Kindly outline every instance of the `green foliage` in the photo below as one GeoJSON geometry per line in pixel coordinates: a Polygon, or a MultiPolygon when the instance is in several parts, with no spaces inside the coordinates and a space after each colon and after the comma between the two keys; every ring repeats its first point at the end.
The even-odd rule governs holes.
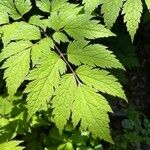
{"type": "Polygon", "coordinates": [[[13,140],[13,141],[6,142],[4,143],[0,143],[0,149],[7,150],[23,150],[23,147],[17,146],[22,142],[18,141],[13,140]]]}
{"type": "MultiPolygon", "coordinates": [[[[89,12],[91,13],[97,6],[101,4],[101,13],[103,14],[105,25],[109,28],[111,28],[116,21],[117,17],[118,18],[120,11],[123,16],[124,20],[124,23],[126,23],[126,26],[129,33],[131,37],[132,42],[134,39],[135,34],[139,26],[140,20],[141,20],[141,16],[143,12],[143,7],[142,0],[95,0],[94,2],[89,0],[84,0],[83,3],[85,3],[85,10],[88,14],[89,12]]],[[[150,2],[149,0],[145,0],[145,2],[147,6],[148,9],[150,9],[150,2]]]]}
{"type": "Polygon", "coordinates": [[[136,1],[131,0],[127,0],[124,5],[123,7],[122,14],[124,14],[124,22],[126,22],[126,24],[127,28],[133,42],[134,36],[138,27],[138,25],[140,21],[142,10],[142,1],[140,0],[134,0],[136,1]]]}
{"type": "Polygon", "coordinates": [[[68,60],[73,64],[77,65],[81,65],[82,63],[91,66],[98,66],[104,68],[117,68],[124,69],[122,65],[120,63],[115,57],[112,53],[112,52],[107,50],[107,47],[104,46],[99,44],[89,45],[88,46],[88,42],[84,41],[77,41],[70,43],[67,50],[68,54],[68,60]]]}
{"type": "Polygon", "coordinates": [[[27,99],[27,105],[29,118],[33,116],[36,112],[37,111],[43,108],[50,100],[53,95],[54,91],[54,88],[57,88],[58,84],[59,84],[60,76],[61,75],[66,71],[66,66],[62,59],[55,53],[51,51],[51,52],[48,53],[44,55],[43,56],[38,63],[38,65],[31,71],[30,72],[26,79],[31,80],[31,81],[27,86],[24,92],[27,93],[29,93],[27,99]]]}
{"type": "Polygon", "coordinates": [[[21,22],[15,22],[8,25],[7,24],[2,26],[1,29],[0,29],[3,35],[2,36],[2,40],[5,46],[8,44],[12,44],[10,42],[14,40],[18,41],[19,40],[37,40],[41,38],[40,32],[39,28],[38,28],[35,26],[33,26],[23,21],[19,21],[21,22]]]}
{"type": "Polygon", "coordinates": [[[120,11],[123,4],[123,1],[125,0],[115,0],[109,1],[111,0],[105,0],[103,3],[101,10],[104,17],[104,21],[107,27],[109,28],[113,27],[112,26],[115,22],[118,16],[120,11]]]}
{"type": "MultiPolygon", "coordinates": [[[[0,85],[3,89],[0,94],[0,149],[19,150],[25,148],[19,145],[24,145],[26,150],[64,150],[73,150],[76,148],[80,150],[86,149],[101,150],[103,149],[98,140],[102,140],[113,143],[109,125],[110,121],[109,116],[113,111],[108,101],[107,96],[115,97],[115,99],[127,101],[127,98],[121,84],[115,74],[118,70],[124,72],[126,67],[129,67],[123,59],[121,54],[116,52],[120,48],[116,36],[110,29],[115,22],[121,10],[129,32],[133,40],[135,34],[139,24],[142,11],[142,2],[139,0],[137,4],[128,0],[115,0],[111,1],[107,0],[82,0],[83,5],[71,3],[66,0],[38,0],[34,1],[26,0],[4,0],[0,2],[0,36],[1,40],[0,47],[0,63],[1,67],[0,78],[1,78],[0,85]],[[100,5],[103,15],[106,28],[92,11],[100,5]],[[101,42],[101,40],[108,40],[114,41],[111,39],[116,39],[118,48],[115,43],[113,48],[109,44],[101,42]],[[115,47],[116,50],[111,50],[115,47]]],[[[145,1],[148,7],[149,9],[149,2],[145,1]]],[[[127,57],[132,61],[130,57],[133,53],[127,57]]]]}
{"type": "Polygon", "coordinates": [[[101,4],[105,1],[103,0],[93,0],[92,2],[89,0],[83,0],[83,4],[84,2],[86,12],[90,13],[97,7],[99,7],[97,6],[101,4]]]}

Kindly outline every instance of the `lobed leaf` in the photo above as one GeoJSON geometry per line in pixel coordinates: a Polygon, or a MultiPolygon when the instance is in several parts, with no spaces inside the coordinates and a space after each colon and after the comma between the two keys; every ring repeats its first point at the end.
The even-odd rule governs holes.
{"type": "Polygon", "coordinates": [[[4,12],[5,14],[8,13],[10,17],[11,17],[15,20],[22,18],[21,17],[21,16],[17,10],[15,4],[13,0],[1,0],[0,3],[0,12],[4,12]]]}
{"type": "Polygon", "coordinates": [[[0,10],[0,25],[9,23],[9,18],[7,12],[4,12],[0,10]]]}
{"type": "Polygon", "coordinates": [[[36,68],[31,71],[27,77],[27,79],[31,81],[27,86],[24,92],[27,93],[29,93],[27,99],[27,105],[29,118],[30,118],[40,109],[50,101],[54,92],[54,88],[55,88],[58,86],[60,78],[60,74],[61,74],[65,73],[66,69],[66,66],[62,59],[55,53],[53,52],[49,52],[49,54],[45,54],[42,58],[41,61],[36,67],[36,68]]]}
{"type": "Polygon", "coordinates": [[[14,95],[16,92],[18,88],[24,80],[29,71],[30,65],[30,49],[25,49],[27,50],[21,51],[21,52],[14,55],[10,57],[6,60],[2,66],[3,69],[5,69],[4,76],[5,81],[6,79],[6,84],[8,91],[8,92],[10,95],[14,95]],[[16,73],[17,70],[17,75],[16,73]]]}
{"type": "Polygon", "coordinates": [[[78,66],[83,63],[91,66],[98,66],[104,68],[119,68],[123,69],[123,67],[119,61],[114,57],[116,56],[112,54],[112,52],[107,50],[107,47],[104,46],[99,44],[90,45],[86,45],[89,43],[85,41],[75,41],[70,44],[69,45],[67,51],[68,56],[68,60],[73,64],[78,65],[78,66]]]}
{"type": "Polygon", "coordinates": [[[68,42],[69,42],[69,39],[68,38],[64,33],[60,32],[55,32],[52,36],[55,42],[59,44],[61,43],[59,42],[65,42],[63,43],[68,42]]]}
{"type": "Polygon", "coordinates": [[[39,28],[36,27],[25,22],[21,21],[19,22],[15,22],[11,24],[2,26],[2,28],[1,29],[3,34],[2,38],[3,42],[5,45],[5,46],[10,42],[16,40],[37,40],[41,38],[41,34],[39,28]]]}
{"type": "Polygon", "coordinates": [[[50,48],[54,48],[54,44],[52,39],[48,37],[42,39],[32,46],[31,57],[33,64],[33,65],[38,64],[38,62],[42,57],[44,52],[45,53],[49,53],[50,49],[50,48]]]}
{"type": "Polygon", "coordinates": [[[135,34],[137,29],[138,29],[139,21],[140,23],[141,14],[143,9],[142,5],[142,1],[140,0],[126,0],[125,4],[123,6],[122,14],[124,14],[124,22],[125,22],[129,33],[131,37],[132,42],[134,39],[135,34]]]}
{"type": "Polygon", "coordinates": [[[60,84],[60,85],[56,90],[54,94],[55,96],[52,101],[52,107],[54,108],[53,112],[54,118],[54,120],[60,132],[61,133],[70,117],[72,105],[74,101],[75,92],[77,88],[76,80],[72,74],[67,74],[63,76],[62,77],[60,84]]]}
{"type": "Polygon", "coordinates": [[[109,94],[115,96],[119,97],[125,100],[127,99],[121,85],[118,81],[117,78],[116,78],[107,71],[106,70],[94,69],[90,67],[86,66],[83,66],[79,67],[76,71],[76,72],[79,77],[85,84],[90,86],[93,87],[101,92],[109,94]]]}
{"type": "Polygon", "coordinates": [[[99,94],[97,94],[95,90],[93,88],[89,87],[86,85],[80,84],[76,90],[75,100],[73,104],[72,111],[72,117],[73,125],[76,126],[80,121],[80,129],[84,131],[88,129],[91,132],[95,135],[107,141],[112,142],[109,129],[109,118],[107,113],[112,111],[110,107],[104,97],[99,94]]]}
{"type": "Polygon", "coordinates": [[[4,142],[5,143],[0,143],[0,149],[3,150],[23,150],[24,148],[25,147],[17,146],[23,141],[19,141],[13,140],[12,141],[4,142]]]}
{"type": "Polygon", "coordinates": [[[95,10],[96,7],[99,7],[97,6],[101,4],[104,3],[102,2],[106,0],[92,0],[93,1],[89,0],[83,0],[84,8],[85,6],[86,13],[90,13],[94,10],[95,10]]]}
{"type": "Polygon", "coordinates": [[[22,16],[28,12],[29,12],[32,7],[31,4],[30,0],[15,0],[15,5],[17,9],[18,12],[19,10],[19,14],[22,16]]]}
{"type": "Polygon", "coordinates": [[[0,54],[0,61],[4,61],[3,60],[12,56],[18,53],[31,47],[32,45],[32,43],[28,41],[19,41],[15,42],[12,42],[2,49],[2,52],[0,54]]]}
{"type": "Polygon", "coordinates": [[[105,0],[103,3],[101,10],[101,11],[104,15],[103,14],[104,20],[104,21],[107,27],[110,28],[111,28],[116,21],[116,20],[119,15],[119,13],[122,7],[123,3],[124,0],[105,0]]]}
{"type": "Polygon", "coordinates": [[[36,3],[37,7],[39,7],[39,9],[45,12],[50,12],[50,1],[48,0],[37,0],[36,3]]]}

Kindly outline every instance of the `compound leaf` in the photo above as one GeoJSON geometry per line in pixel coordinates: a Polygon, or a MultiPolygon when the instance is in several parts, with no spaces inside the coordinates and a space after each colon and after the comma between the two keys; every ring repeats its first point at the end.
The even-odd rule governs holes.
{"type": "Polygon", "coordinates": [[[114,36],[115,35],[103,26],[104,25],[99,24],[99,21],[93,20],[92,21],[92,16],[86,14],[82,14],[78,13],[84,8],[82,7],[78,7],[77,5],[71,4],[70,5],[66,4],[67,5],[62,5],[64,6],[60,8],[59,11],[56,11],[51,14],[50,21],[49,20],[50,24],[49,27],[53,28],[56,31],[63,30],[70,36],[77,40],[85,38],[90,39],[92,39],[104,37],[114,36]]]}
{"type": "MultiPolygon", "coordinates": [[[[32,118],[31,126],[37,124],[41,125],[46,122],[40,120],[39,115],[35,115],[37,111],[47,116],[50,109],[51,111],[47,119],[50,118],[53,123],[55,123],[60,133],[67,128],[67,120],[72,121],[74,127],[79,126],[82,134],[84,131],[89,132],[98,137],[112,143],[109,126],[109,117],[108,113],[113,111],[105,98],[101,93],[119,97],[126,100],[126,97],[118,80],[105,69],[110,68],[114,68],[125,69],[113,53],[107,47],[100,44],[96,44],[95,42],[99,43],[99,38],[115,36],[114,34],[97,20],[100,16],[96,16],[94,11],[97,6],[101,5],[102,11],[104,15],[104,21],[107,27],[111,28],[116,20],[121,9],[123,7],[122,12],[124,15],[124,20],[127,24],[128,30],[133,39],[142,11],[141,0],[132,1],[130,0],[84,0],[79,5],[71,3],[67,0],[38,0],[34,1],[28,0],[4,0],[0,2],[0,32],[1,44],[0,61],[4,70],[1,74],[6,81],[6,87],[8,93],[8,97],[0,98],[0,115],[7,115],[7,119],[1,118],[0,147],[0,149],[10,149],[19,150],[23,148],[19,146],[19,141],[8,141],[16,136],[24,134],[24,129],[27,129],[27,124],[24,125],[24,119],[26,119],[26,108],[28,113],[28,119],[32,118]],[[26,101],[21,101],[12,98],[21,92],[21,99],[27,96],[26,101]],[[7,129],[1,127],[8,123],[7,129]],[[8,142],[2,144],[2,140],[7,140],[8,142]],[[26,86],[24,91],[25,84],[26,86]]],[[[25,139],[26,145],[26,149],[36,149],[43,147],[37,140],[33,143],[25,139]]],[[[65,148],[73,148],[72,144],[68,142],[66,147],[66,144],[59,146],[58,149],[65,148]]],[[[4,87],[5,84],[2,80],[0,87],[4,87]]],[[[144,0],[149,8],[148,0],[144,0]]],[[[33,140],[37,135],[33,134],[33,140]]]]}

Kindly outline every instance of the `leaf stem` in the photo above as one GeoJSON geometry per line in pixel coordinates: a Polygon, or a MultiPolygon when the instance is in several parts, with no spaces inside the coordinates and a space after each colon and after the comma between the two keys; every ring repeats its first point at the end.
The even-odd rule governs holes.
{"type": "MultiPolygon", "coordinates": [[[[54,46],[57,51],[60,55],[60,56],[64,61],[69,68],[73,74],[78,84],[82,84],[81,83],[77,75],[67,60],[64,56],[64,55],[61,51],[56,45],[56,43],[55,46],[54,46]]],[[[46,37],[50,37],[43,31],[43,28],[42,30],[43,32],[46,37]]],[[[55,41],[53,42],[55,43],[55,41]]]]}
{"type": "Polygon", "coordinates": [[[80,84],[80,81],[77,75],[71,66],[68,62],[66,58],[65,58],[63,54],[55,44],[55,47],[57,51],[60,55],[61,58],[62,56],[62,58],[65,62],[73,74],[78,84],[80,84]]]}

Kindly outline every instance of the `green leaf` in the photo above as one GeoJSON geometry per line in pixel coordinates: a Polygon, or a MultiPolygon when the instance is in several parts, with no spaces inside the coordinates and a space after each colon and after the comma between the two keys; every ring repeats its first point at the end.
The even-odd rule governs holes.
{"type": "Polygon", "coordinates": [[[0,11],[0,25],[4,24],[9,23],[9,18],[7,13],[2,11],[0,11]]]}
{"type": "Polygon", "coordinates": [[[36,3],[36,4],[39,8],[41,10],[45,12],[51,13],[50,12],[50,8],[51,4],[50,0],[37,0],[36,3]]]}
{"type": "Polygon", "coordinates": [[[121,85],[116,78],[107,71],[105,70],[93,69],[90,67],[86,66],[83,66],[79,67],[76,71],[76,72],[78,76],[85,84],[95,88],[96,89],[104,93],[105,93],[115,96],[119,97],[125,100],[127,99],[121,85]]]}
{"type": "Polygon", "coordinates": [[[62,144],[58,146],[57,150],[74,150],[73,145],[72,143],[68,142],[63,144],[62,144]]]}
{"type": "Polygon", "coordinates": [[[9,125],[9,120],[3,117],[1,117],[0,120],[0,128],[1,128],[7,125],[8,123],[9,125]]]}
{"type": "MultiPolygon", "coordinates": [[[[69,0],[52,0],[51,3],[51,12],[58,11],[59,11],[59,9],[67,5],[68,4],[67,1],[69,0]]],[[[69,5],[70,5],[70,4],[69,3],[69,5]]]]}
{"type": "Polygon", "coordinates": [[[16,9],[16,8],[15,4],[13,0],[3,0],[1,1],[0,2],[0,12],[4,12],[9,14],[11,18],[12,17],[15,21],[16,20],[21,18],[21,16],[16,9]]]}
{"type": "Polygon", "coordinates": [[[29,24],[35,25],[42,28],[43,30],[44,28],[44,32],[48,26],[48,19],[43,19],[43,16],[38,15],[34,15],[32,16],[31,16],[29,20],[29,24]]]}
{"type": "Polygon", "coordinates": [[[3,34],[2,39],[4,44],[7,45],[10,41],[15,40],[37,40],[41,38],[41,34],[39,28],[38,28],[27,23],[22,21],[18,22],[15,22],[11,24],[2,26],[1,31],[2,29],[3,34]]]}
{"type": "Polygon", "coordinates": [[[66,74],[68,75],[64,75],[61,80],[60,85],[56,90],[55,92],[55,96],[52,101],[52,107],[54,108],[53,112],[54,116],[54,120],[61,134],[63,129],[70,117],[71,109],[74,99],[76,88],[77,90],[77,85],[74,76],[71,74],[66,74]]]}
{"type": "Polygon", "coordinates": [[[126,0],[125,4],[123,6],[122,14],[124,14],[124,22],[125,22],[129,33],[131,37],[132,42],[134,39],[135,34],[138,27],[140,21],[141,15],[143,9],[142,5],[142,1],[140,0],[126,0]]]}
{"type": "MultiPolygon", "coordinates": [[[[110,30],[100,23],[101,15],[93,16],[90,14],[95,14],[94,9],[100,5],[104,14],[104,20],[107,27],[111,28],[119,13],[124,1],[124,10],[128,8],[125,7],[130,0],[115,0],[111,1],[97,0],[84,0],[80,3],[75,4],[67,0],[38,0],[34,1],[28,0],[4,0],[0,2],[0,33],[1,43],[0,62],[4,71],[1,70],[0,77],[5,79],[6,85],[3,79],[0,83],[0,87],[4,89],[0,92],[8,97],[0,97],[0,113],[1,117],[0,134],[0,142],[2,145],[6,141],[8,149],[10,140],[14,138],[29,132],[29,135],[25,136],[25,141],[26,149],[42,149],[43,140],[45,136],[47,149],[73,149],[74,144],[81,148],[92,134],[92,139],[98,137],[109,142],[112,142],[109,125],[109,117],[108,113],[113,111],[103,95],[107,94],[125,99],[127,99],[118,80],[105,69],[108,68],[114,68],[125,69],[113,53],[104,46],[94,42],[99,42],[99,38],[115,36],[110,30]],[[37,130],[32,130],[32,135],[30,127],[42,126],[47,124],[46,121],[48,120],[56,125],[54,133],[51,129],[48,137],[42,134],[37,141],[37,130]],[[80,129],[78,139],[75,141],[74,135],[76,127],[80,129]],[[30,126],[24,122],[29,120],[33,115],[30,126]],[[14,100],[19,91],[21,97],[14,100]],[[65,135],[55,135],[62,132],[65,130],[65,135]],[[69,132],[72,134],[72,138],[67,137],[69,132]],[[43,122],[42,117],[48,118],[43,122]],[[67,121],[71,127],[67,127],[67,121]],[[49,143],[49,137],[52,141],[49,143]],[[4,117],[7,117],[7,122],[4,117]],[[51,147],[52,143],[55,145],[51,147]]],[[[23,149],[19,143],[10,148],[23,149]]],[[[5,149],[5,147],[0,147],[0,149],[5,149]]],[[[91,148],[87,146],[86,149],[91,148]]],[[[125,17],[127,15],[125,11],[125,17]]],[[[109,47],[112,47],[110,43],[109,47]]]]}
{"type": "Polygon", "coordinates": [[[150,0],[145,0],[145,2],[147,6],[147,7],[150,11],[150,0]]]}
{"type": "Polygon", "coordinates": [[[64,42],[64,43],[69,41],[68,38],[64,33],[60,32],[55,32],[52,37],[53,37],[54,41],[59,44],[60,44],[61,41],[64,42]]]}
{"type": "Polygon", "coordinates": [[[112,52],[107,50],[107,47],[103,46],[99,44],[90,45],[86,45],[89,43],[85,41],[75,41],[70,44],[69,45],[67,50],[68,58],[68,59],[72,64],[79,65],[82,63],[85,64],[92,66],[99,66],[105,68],[122,68],[123,70],[123,67],[119,61],[114,57],[116,56],[112,54],[112,52]]]}
{"type": "Polygon", "coordinates": [[[88,85],[79,84],[79,85],[75,92],[76,92],[75,98],[74,98],[75,100],[72,107],[72,117],[73,125],[76,126],[80,121],[80,126],[81,130],[87,130],[87,129],[95,135],[107,141],[112,142],[109,129],[109,118],[107,113],[112,111],[110,107],[105,99],[102,95],[96,93],[96,89],[95,91],[93,88],[86,86],[88,85]]]}
{"type": "Polygon", "coordinates": [[[48,53],[50,54],[45,54],[42,58],[38,65],[37,64],[36,68],[31,71],[27,78],[28,80],[32,80],[31,81],[27,86],[24,92],[27,93],[29,93],[27,99],[27,104],[29,119],[33,115],[40,109],[49,102],[54,92],[54,88],[55,88],[58,86],[60,78],[60,74],[61,74],[65,73],[66,69],[66,66],[62,59],[55,53],[53,52],[48,53]]]}
{"type": "Polygon", "coordinates": [[[28,12],[29,12],[29,11],[31,8],[32,7],[31,4],[30,0],[15,0],[15,5],[17,9],[18,10],[20,15],[22,16],[28,12]]]}
{"type": "Polygon", "coordinates": [[[54,44],[51,38],[45,37],[47,38],[42,39],[37,43],[32,46],[31,57],[33,64],[33,65],[37,64],[39,60],[43,55],[42,53],[49,53],[50,49],[50,48],[54,48],[54,44]]]}
{"type": "Polygon", "coordinates": [[[93,20],[92,21],[92,16],[85,14],[79,14],[80,10],[81,12],[82,7],[77,7],[77,5],[71,4],[70,5],[66,4],[67,5],[62,5],[64,6],[60,8],[59,11],[56,11],[51,14],[50,21],[49,20],[50,24],[49,27],[54,29],[55,31],[64,30],[66,33],[72,37],[77,40],[85,38],[90,39],[105,37],[113,36],[115,35],[103,26],[104,25],[99,24],[99,21],[93,20]]]}
{"type": "Polygon", "coordinates": [[[87,129],[95,135],[101,138],[110,142],[112,142],[110,135],[109,126],[109,118],[107,113],[112,111],[110,107],[107,102],[103,96],[97,93],[98,91],[87,85],[84,85],[80,83],[79,83],[78,87],[73,74],[68,75],[70,74],[63,76],[62,81],[61,79],[60,85],[56,90],[54,99],[51,101],[53,102],[52,107],[54,108],[53,112],[54,116],[54,120],[60,132],[61,133],[70,116],[70,109],[72,112],[72,119],[74,126],[74,127],[81,121],[80,126],[81,124],[81,130],[85,131],[87,129]],[[67,89],[67,93],[65,92],[67,89]]]}
{"type": "Polygon", "coordinates": [[[6,98],[8,97],[0,97],[0,114],[4,116],[5,115],[9,114],[12,110],[13,106],[12,102],[11,102],[6,98]]]}
{"type": "Polygon", "coordinates": [[[12,95],[15,94],[18,88],[24,80],[26,75],[27,75],[29,70],[30,64],[30,48],[32,45],[32,43],[28,41],[20,41],[16,42],[13,42],[9,44],[5,47],[3,48],[1,53],[0,54],[0,61],[3,61],[5,58],[6,60],[2,66],[3,69],[6,69],[4,73],[4,77],[6,80],[6,84],[8,89],[8,93],[12,95]],[[16,76],[16,72],[17,70],[17,74],[16,76]]]}
{"type": "Polygon", "coordinates": [[[21,142],[22,144],[22,141],[11,140],[13,141],[3,142],[5,143],[0,143],[0,149],[3,150],[23,150],[24,147],[18,146],[21,142]]]}
{"type": "Polygon", "coordinates": [[[6,79],[6,84],[8,91],[8,92],[10,95],[14,95],[16,92],[18,88],[24,80],[29,71],[30,63],[30,49],[25,49],[27,50],[21,51],[21,52],[14,55],[10,57],[6,60],[2,66],[3,69],[5,69],[4,76],[5,81],[6,79]],[[16,72],[17,70],[17,74],[16,76],[16,72]]]}
{"type": "Polygon", "coordinates": [[[110,28],[112,27],[116,20],[119,15],[119,13],[122,7],[123,3],[124,0],[105,0],[103,3],[101,10],[101,12],[105,15],[103,15],[104,17],[104,21],[107,27],[110,28]]]}
{"type": "Polygon", "coordinates": [[[64,28],[65,31],[72,37],[77,40],[83,39],[84,38],[91,39],[107,37],[111,36],[115,36],[115,34],[113,34],[110,30],[106,29],[103,25],[99,24],[99,21],[95,20],[91,20],[92,18],[92,16],[90,16],[83,14],[79,14],[81,15],[78,15],[72,20],[68,22],[64,28]]]}
{"type": "Polygon", "coordinates": [[[37,2],[36,3],[40,10],[42,10],[42,11],[50,13],[51,12],[58,11],[62,6],[66,5],[66,1],[68,0],[51,0],[53,1],[45,0],[37,0],[37,2]]]}
{"type": "Polygon", "coordinates": [[[32,45],[32,43],[28,41],[19,41],[15,42],[12,42],[2,49],[2,52],[0,54],[0,61],[4,61],[3,60],[12,56],[18,53],[31,47],[32,45]]]}
{"type": "Polygon", "coordinates": [[[77,7],[77,5],[71,4],[66,3],[66,4],[61,6],[61,4],[59,10],[52,12],[49,20],[49,27],[52,28],[56,31],[58,31],[63,28],[70,22],[75,19],[76,19],[77,14],[81,11],[82,7],[77,7]]]}
{"type": "Polygon", "coordinates": [[[97,6],[98,8],[98,5],[102,4],[103,1],[106,1],[104,0],[91,0],[93,1],[89,0],[83,0],[83,3],[85,7],[86,13],[91,13],[97,6]]]}

